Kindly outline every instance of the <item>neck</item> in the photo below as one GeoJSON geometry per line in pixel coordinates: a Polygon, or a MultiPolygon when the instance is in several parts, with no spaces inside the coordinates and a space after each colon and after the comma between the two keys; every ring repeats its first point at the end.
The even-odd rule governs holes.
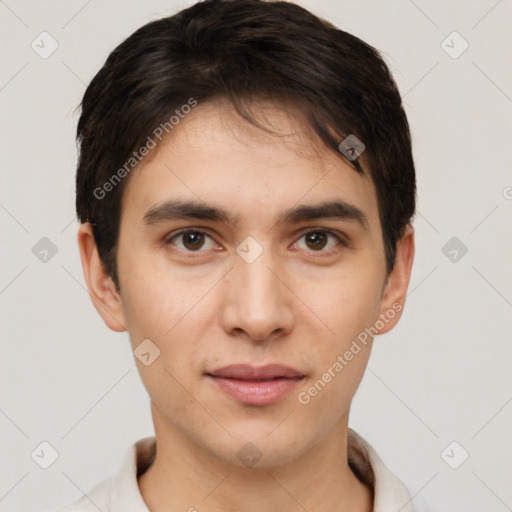
{"type": "Polygon", "coordinates": [[[373,505],[372,491],[358,480],[349,467],[347,452],[347,418],[335,427],[313,448],[293,460],[278,466],[256,467],[246,467],[235,465],[220,459],[192,441],[172,425],[165,421],[152,405],[154,423],[158,449],[154,462],[138,480],[139,489],[144,500],[151,512],[174,510],[209,512],[223,512],[243,510],[247,512],[280,512],[284,510],[291,512],[371,512],[373,505]]]}

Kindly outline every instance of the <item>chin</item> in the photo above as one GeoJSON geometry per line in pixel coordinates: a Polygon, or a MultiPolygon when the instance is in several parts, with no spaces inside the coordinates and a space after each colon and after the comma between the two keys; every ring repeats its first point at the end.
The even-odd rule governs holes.
{"type": "Polygon", "coordinates": [[[229,440],[229,447],[216,455],[230,464],[241,467],[269,468],[278,467],[292,461],[304,453],[307,449],[306,441],[303,436],[297,436],[298,428],[290,430],[289,427],[278,432],[279,426],[275,431],[276,423],[270,428],[255,428],[242,428],[229,430],[235,436],[229,440]]]}

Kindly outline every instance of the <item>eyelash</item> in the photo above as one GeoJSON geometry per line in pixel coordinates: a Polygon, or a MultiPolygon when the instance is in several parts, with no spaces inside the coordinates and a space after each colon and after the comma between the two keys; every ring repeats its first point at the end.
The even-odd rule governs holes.
{"type": "MultiPolygon", "coordinates": [[[[335,237],[339,243],[333,248],[328,251],[307,251],[313,254],[318,253],[314,257],[323,257],[330,256],[339,251],[339,246],[344,247],[348,245],[347,241],[334,231],[323,228],[313,228],[300,234],[299,240],[305,236],[312,233],[323,233],[335,237]]],[[[200,229],[194,228],[184,228],[172,234],[164,240],[164,245],[172,245],[172,240],[182,235],[190,233],[202,234],[210,238],[213,238],[208,233],[200,229]]],[[[189,253],[190,257],[201,257],[201,253],[207,252],[202,250],[194,251],[185,251],[181,249],[176,249],[177,251],[189,253]]]]}

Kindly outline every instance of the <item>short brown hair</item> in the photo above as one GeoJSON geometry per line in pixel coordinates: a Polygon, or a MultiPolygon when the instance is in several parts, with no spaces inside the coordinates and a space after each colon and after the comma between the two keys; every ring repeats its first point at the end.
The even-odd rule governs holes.
{"type": "Polygon", "coordinates": [[[397,242],[414,214],[416,187],[409,126],[399,92],[387,66],[377,50],[368,44],[293,3],[282,1],[245,0],[206,0],[195,4],[174,15],[145,24],[114,49],[85,91],[77,131],[79,154],[76,181],[76,209],[79,222],[91,222],[100,257],[118,289],[116,254],[119,231],[121,198],[129,176],[116,182],[103,197],[98,198],[98,190],[123,168],[136,150],[145,144],[155,127],[168,121],[173,112],[192,98],[200,102],[221,98],[228,99],[246,119],[257,124],[246,107],[255,97],[293,104],[303,113],[309,124],[324,142],[343,159],[347,157],[339,150],[341,141],[353,134],[366,146],[361,159],[348,159],[357,173],[369,175],[376,188],[388,272],[393,269],[397,242]]]}

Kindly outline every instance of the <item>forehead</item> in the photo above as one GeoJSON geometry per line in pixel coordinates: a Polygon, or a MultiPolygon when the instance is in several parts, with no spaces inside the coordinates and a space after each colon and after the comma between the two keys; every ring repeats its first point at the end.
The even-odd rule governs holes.
{"type": "Polygon", "coordinates": [[[378,209],[376,195],[372,180],[356,172],[349,163],[326,147],[298,112],[283,108],[272,103],[258,103],[252,107],[252,114],[269,132],[251,124],[240,116],[228,102],[212,102],[199,105],[182,119],[169,135],[161,141],[146,162],[142,161],[133,172],[125,189],[122,204],[122,218],[128,216],[132,222],[140,222],[149,208],[170,198],[189,199],[210,204],[221,205],[238,219],[243,219],[246,209],[261,218],[272,211],[276,219],[281,216],[285,206],[340,199],[362,210],[370,221],[375,221],[378,209]]]}

